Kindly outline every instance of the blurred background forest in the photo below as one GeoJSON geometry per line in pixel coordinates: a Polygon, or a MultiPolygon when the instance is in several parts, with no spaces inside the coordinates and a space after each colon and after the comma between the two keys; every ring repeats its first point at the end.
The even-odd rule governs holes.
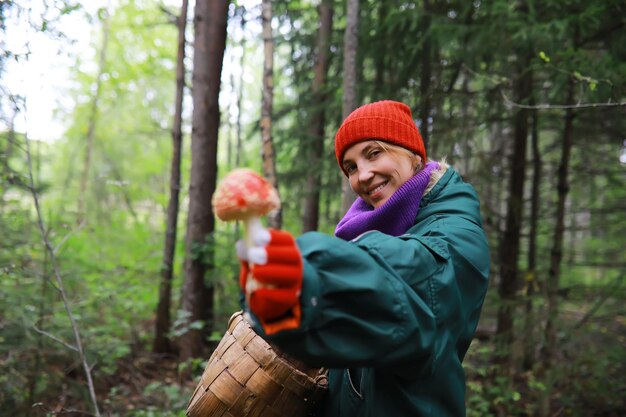
{"type": "Polygon", "coordinates": [[[0,11],[0,416],[86,415],[138,416],[181,416],[207,360],[238,305],[238,264],[233,251],[240,227],[215,221],[209,202],[217,180],[234,167],[245,166],[262,172],[278,185],[284,207],[269,222],[297,234],[311,229],[331,233],[350,200],[334,158],[333,137],[343,117],[356,106],[379,99],[393,99],[410,104],[432,160],[445,157],[477,190],[491,247],[492,277],[478,332],[466,360],[468,416],[626,416],[626,33],[626,6],[622,0],[466,1],[444,0],[397,1],[347,0],[254,1],[200,0],[118,0],[82,3],[73,0],[1,1],[0,11]],[[62,128],[57,134],[28,124],[39,97],[26,94],[18,87],[37,82],[54,84],[59,68],[66,78],[56,86],[52,117],[62,128]],[[45,38],[60,67],[42,68],[33,45],[45,38]],[[38,64],[42,79],[28,79],[26,68],[38,64]]]}

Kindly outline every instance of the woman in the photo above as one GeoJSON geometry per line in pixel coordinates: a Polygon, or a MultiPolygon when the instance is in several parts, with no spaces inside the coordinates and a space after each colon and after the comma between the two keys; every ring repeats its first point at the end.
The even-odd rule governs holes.
{"type": "Polygon", "coordinates": [[[475,331],[488,282],[489,255],[475,191],[445,162],[427,162],[425,147],[407,105],[393,101],[380,101],[357,108],[342,124],[335,137],[335,149],[338,162],[358,198],[337,226],[334,238],[314,231],[295,238],[285,231],[266,230],[254,237],[254,248],[238,244],[238,254],[242,261],[241,285],[246,292],[250,309],[260,323],[256,331],[288,353],[311,365],[330,367],[328,399],[322,416],[465,416],[465,381],[461,363],[475,331]],[[248,272],[252,274],[262,286],[245,289],[248,272]]]}

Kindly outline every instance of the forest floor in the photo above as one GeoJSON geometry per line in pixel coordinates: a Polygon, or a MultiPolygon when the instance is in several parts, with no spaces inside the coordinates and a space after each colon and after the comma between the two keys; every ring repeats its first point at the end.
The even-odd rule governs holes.
{"type": "MultiPolygon", "coordinates": [[[[550,390],[552,401],[552,416],[611,417],[626,417],[626,385],[624,377],[624,363],[611,362],[611,358],[619,347],[607,340],[613,336],[599,329],[597,334],[590,334],[577,338],[577,343],[566,345],[560,361],[569,363],[559,367],[550,390]],[[604,352],[597,349],[604,345],[604,352]]],[[[197,377],[192,381],[180,381],[176,357],[160,357],[144,351],[133,357],[129,357],[120,362],[118,373],[107,381],[108,390],[103,411],[107,415],[157,416],[168,415],[164,410],[171,410],[171,415],[181,415],[201,373],[202,365],[196,366],[197,377]]],[[[492,376],[490,361],[493,350],[492,342],[488,340],[474,342],[465,363],[468,376],[468,416],[538,416],[539,404],[547,388],[538,372],[531,370],[519,373],[510,384],[492,376]]],[[[621,333],[612,333],[625,335],[624,323],[617,321],[615,330],[621,329],[621,333]]]]}
{"type": "MultiPolygon", "coordinates": [[[[494,416],[501,417],[515,416],[526,417],[539,415],[540,404],[547,393],[551,400],[551,417],[621,417],[626,416],[626,317],[618,315],[613,317],[596,317],[585,323],[585,329],[578,329],[561,335],[561,356],[549,383],[536,366],[526,371],[517,372],[512,379],[497,377],[491,364],[495,345],[488,328],[481,338],[474,340],[464,363],[467,376],[467,395],[468,417],[494,416]]],[[[147,345],[139,344],[132,349],[130,354],[118,361],[114,372],[105,377],[100,376],[95,382],[101,415],[108,416],[150,417],[175,416],[182,417],[206,362],[201,360],[193,362],[193,380],[181,380],[177,358],[173,355],[156,355],[150,352],[147,345]]],[[[79,368],[64,378],[60,395],[34,405],[28,413],[18,415],[45,416],[53,415],[74,416],[90,415],[90,402],[85,390],[76,389],[75,384],[85,385],[79,368]],[[85,392],[85,398],[76,398],[76,392],[85,392]]],[[[579,322],[581,317],[566,312],[562,315],[569,321],[579,322]]],[[[207,359],[213,349],[207,347],[207,359]]],[[[541,353],[538,348],[536,360],[541,353]]]]}

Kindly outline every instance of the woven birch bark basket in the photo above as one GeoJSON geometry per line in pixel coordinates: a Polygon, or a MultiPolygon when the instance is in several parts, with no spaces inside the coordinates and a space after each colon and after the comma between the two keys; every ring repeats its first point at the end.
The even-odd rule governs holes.
{"type": "Polygon", "coordinates": [[[320,368],[311,368],[281,352],[256,334],[243,316],[242,312],[237,312],[229,319],[229,327],[209,361],[187,407],[186,416],[192,417],[294,417],[315,416],[326,391],[328,382],[326,369],[320,368]]]}

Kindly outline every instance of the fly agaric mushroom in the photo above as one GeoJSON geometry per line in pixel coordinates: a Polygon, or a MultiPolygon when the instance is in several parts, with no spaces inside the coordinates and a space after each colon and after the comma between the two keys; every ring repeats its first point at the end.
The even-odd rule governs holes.
{"type": "MultiPolygon", "coordinates": [[[[249,169],[240,168],[232,171],[219,183],[212,197],[212,204],[217,217],[224,221],[242,220],[244,224],[244,239],[248,248],[253,247],[252,236],[256,235],[258,230],[263,227],[259,219],[271,211],[280,207],[280,202],[277,191],[266,179],[249,169]]],[[[245,290],[247,299],[254,290],[262,286],[250,275],[247,280],[245,290]]],[[[252,322],[251,318],[248,314],[248,321],[252,322]]]]}
{"type": "Polygon", "coordinates": [[[260,217],[265,215],[271,211],[280,207],[280,202],[277,191],[266,179],[249,169],[241,168],[232,171],[221,181],[213,195],[212,202],[215,213],[222,221],[243,220],[245,239],[248,248],[252,246],[251,238],[255,230],[262,227],[260,217]]]}

